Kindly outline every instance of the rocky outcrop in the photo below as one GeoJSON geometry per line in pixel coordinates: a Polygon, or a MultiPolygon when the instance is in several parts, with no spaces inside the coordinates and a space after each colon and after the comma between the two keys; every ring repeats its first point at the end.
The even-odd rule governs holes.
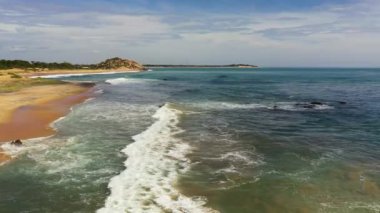
{"type": "Polygon", "coordinates": [[[19,146],[23,145],[22,141],[19,139],[16,140],[11,142],[11,145],[19,146]]]}
{"type": "Polygon", "coordinates": [[[137,62],[129,59],[124,59],[116,57],[114,58],[108,59],[96,65],[96,69],[116,70],[133,70],[140,71],[145,70],[145,67],[137,62]]]}

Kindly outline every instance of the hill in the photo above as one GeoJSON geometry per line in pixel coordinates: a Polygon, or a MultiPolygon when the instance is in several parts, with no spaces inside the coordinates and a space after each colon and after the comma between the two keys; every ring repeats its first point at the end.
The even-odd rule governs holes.
{"type": "Polygon", "coordinates": [[[137,62],[129,59],[124,59],[116,57],[114,58],[108,59],[96,65],[96,69],[116,70],[122,70],[126,69],[137,70],[145,70],[145,67],[137,62]]]}

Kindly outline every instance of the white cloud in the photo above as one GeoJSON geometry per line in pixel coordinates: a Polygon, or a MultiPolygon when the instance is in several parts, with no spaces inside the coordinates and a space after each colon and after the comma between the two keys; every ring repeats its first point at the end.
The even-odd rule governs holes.
{"type": "Polygon", "coordinates": [[[65,12],[53,14],[27,13],[23,16],[21,12],[14,11],[0,15],[0,57],[22,57],[27,59],[50,60],[68,60],[76,62],[92,62],[113,56],[131,57],[147,63],[250,63],[269,66],[380,66],[380,61],[376,58],[380,53],[378,46],[380,45],[380,2],[373,0],[366,0],[359,3],[343,5],[328,5],[307,11],[272,13],[257,13],[236,15],[230,14],[206,14],[199,16],[189,16],[174,14],[163,15],[145,14],[124,14],[92,12],[65,12]],[[23,47],[22,51],[14,51],[15,47],[23,47]]]}

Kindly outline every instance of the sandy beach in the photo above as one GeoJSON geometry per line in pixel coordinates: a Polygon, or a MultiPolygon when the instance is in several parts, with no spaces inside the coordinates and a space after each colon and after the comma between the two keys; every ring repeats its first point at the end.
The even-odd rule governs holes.
{"type": "MultiPolygon", "coordinates": [[[[0,94],[0,144],[3,143],[18,139],[22,140],[31,138],[42,137],[52,135],[56,132],[50,126],[50,124],[59,118],[69,113],[71,107],[82,102],[91,97],[92,93],[91,85],[75,84],[63,84],[59,85],[48,85],[28,87],[15,92],[0,94]]],[[[0,163],[10,159],[10,157],[0,151],[0,163]]]]}
{"type": "MultiPolygon", "coordinates": [[[[50,124],[69,113],[71,107],[84,101],[93,95],[92,84],[79,84],[64,82],[53,79],[45,79],[44,76],[66,75],[101,74],[113,73],[138,72],[138,71],[124,67],[119,69],[105,69],[51,70],[10,69],[0,71],[0,144],[10,142],[17,139],[23,140],[33,138],[49,136],[55,134],[55,130],[51,128],[50,124]]],[[[11,159],[0,147],[0,164],[11,159]]]]}
{"type": "Polygon", "coordinates": [[[23,75],[27,77],[37,77],[41,76],[60,75],[64,75],[73,74],[73,75],[77,74],[79,75],[86,74],[90,75],[91,74],[99,74],[116,73],[135,72],[141,72],[137,70],[124,69],[114,70],[93,69],[79,69],[77,70],[52,70],[46,71],[32,72],[24,73],[23,75]]]}

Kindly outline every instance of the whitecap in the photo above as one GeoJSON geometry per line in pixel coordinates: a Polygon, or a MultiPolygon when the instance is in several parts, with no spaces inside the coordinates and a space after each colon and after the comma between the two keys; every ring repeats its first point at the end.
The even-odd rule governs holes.
{"type": "Polygon", "coordinates": [[[224,110],[243,109],[268,109],[269,107],[265,105],[261,104],[253,103],[242,104],[229,102],[217,102],[209,101],[211,102],[194,103],[189,105],[191,105],[197,107],[208,109],[224,110]]]}
{"type": "Polygon", "coordinates": [[[204,197],[188,197],[181,194],[174,186],[176,183],[178,175],[189,169],[190,163],[186,156],[191,150],[190,146],[174,136],[184,131],[177,126],[179,119],[178,115],[183,112],[171,108],[169,104],[165,104],[152,116],[158,120],[143,132],[133,137],[135,142],[127,146],[123,151],[128,158],[124,163],[126,169],[116,176],[112,178],[108,186],[111,192],[105,203],[104,207],[98,210],[98,213],[131,212],[215,212],[214,210],[204,207],[206,200],[204,197]]]}
{"type": "Polygon", "coordinates": [[[313,104],[305,102],[279,102],[269,103],[271,102],[263,103],[241,103],[225,102],[209,101],[211,102],[193,103],[188,104],[197,108],[207,109],[220,110],[249,109],[253,110],[258,109],[276,110],[293,111],[299,111],[320,110],[330,110],[335,108],[331,105],[325,104],[313,104]]]}
{"type": "Polygon", "coordinates": [[[113,85],[132,84],[130,83],[144,83],[148,81],[153,81],[155,80],[145,79],[141,79],[125,78],[115,78],[113,79],[109,79],[105,81],[107,83],[113,85]]]}
{"type": "Polygon", "coordinates": [[[244,165],[257,166],[264,164],[263,157],[257,154],[251,153],[247,151],[232,151],[234,152],[229,152],[224,154],[219,158],[221,159],[225,159],[230,161],[239,163],[244,165]],[[253,154],[254,156],[254,157],[252,156],[253,154]]]}
{"type": "Polygon", "coordinates": [[[83,73],[59,74],[44,75],[32,76],[29,78],[55,78],[72,77],[82,76],[99,75],[104,75],[117,74],[126,73],[130,73],[141,72],[139,71],[110,71],[110,72],[92,73],[83,73]]]}

